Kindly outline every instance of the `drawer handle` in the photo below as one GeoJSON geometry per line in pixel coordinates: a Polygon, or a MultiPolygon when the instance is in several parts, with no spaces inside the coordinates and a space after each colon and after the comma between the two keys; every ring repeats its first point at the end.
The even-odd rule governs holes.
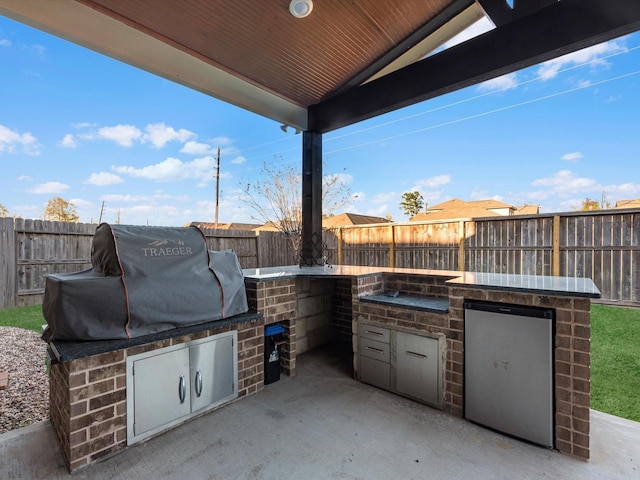
{"type": "Polygon", "coordinates": [[[383,350],[381,349],[376,348],[368,346],[367,347],[366,345],[365,350],[369,350],[373,351],[377,353],[383,353],[383,350]]]}
{"type": "Polygon", "coordinates": [[[379,336],[383,336],[383,333],[377,332],[375,331],[365,330],[365,333],[368,334],[379,336]]]}
{"type": "Polygon", "coordinates": [[[179,395],[180,403],[184,403],[184,402],[186,398],[186,384],[184,375],[180,375],[178,390],[179,395]]]}
{"type": "Polygon", "coordinates": [[[406,351],[405,353],[410,356],[411,356],[423,359],[427,359],[427,355],[422,354],[415,352],[410,351],[406,351]]]}
{"type": "Polygon", "coordinates": [[[201,371],[199,369],[196,371],[195,382],[195,390],[197,397],[200,397],[202,393],[203,387],[203,380],[201,371]]]}

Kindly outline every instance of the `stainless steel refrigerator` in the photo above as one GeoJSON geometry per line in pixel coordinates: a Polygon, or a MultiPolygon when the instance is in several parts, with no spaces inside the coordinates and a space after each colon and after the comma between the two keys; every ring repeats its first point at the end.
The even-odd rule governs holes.
{"type": "Polygon", "coordinates": [[[546,447],[554,448],[554,411],[553,354],[554,310],[485,302],[467,301],[465,306],[464,371],[464,401],[465,417],[474,422],[546,447]]]}

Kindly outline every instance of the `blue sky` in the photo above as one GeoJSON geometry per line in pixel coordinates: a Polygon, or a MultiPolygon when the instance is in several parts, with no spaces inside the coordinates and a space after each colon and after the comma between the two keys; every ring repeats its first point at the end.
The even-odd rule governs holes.
{"type": "MultiPolygon", "coordinates": [[[[215,157],[217,148],[221,147],[220,222],[256,222],[253,211],[241,200],[242,186],[259,178],[263,162],[276,160],[298,167],[301,160],[301,136],[282,132],[279,124],[0,16],[0,202],[12,215],[41,219],[47,201],[57,195],[75,204],[81,222],[97,221],[104,201],[103,221],[130,224],[183,225],[192,221],[213,221],[215,200],[215,157]]],[[[353,192],[353,200],[341,211],[380,216],[391,215],[396,222],[408,220],[398,207],[404,192],[418,190],[430,206],[456,197],[463,200],[496,199],[513,205],[538,204],[544,213],[574,210],[586,197],[599,200],[604,195],[609,202],[640,197],[640,34],[636,33],[500,78],[323,135],[325,173],[340,173],[353,192]]],[[[483,21],[472,30],[485,30],[490,27],[483,21]]]]}

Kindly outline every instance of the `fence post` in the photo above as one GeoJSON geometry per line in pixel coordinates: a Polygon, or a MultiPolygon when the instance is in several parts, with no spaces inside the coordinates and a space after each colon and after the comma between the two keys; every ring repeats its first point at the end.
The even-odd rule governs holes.
{"type": "Polygon", "coordinates": [[[553,269],[553,276],[560,276],[560,228],[561,230],[560,222],[560,215],[554,215],[553,220],[552,247],[553,269]]]}
{"type": "Polygon", "coordinates": [[[338,227],[337,244],[337,261],[338,265],[343,265],[343,229],[342,227],[338,227]]]}
{"type": "Polygon", "coordinates": [[[463,271],[465,270],[465,249],[466,227],[466,220],[459,220],[459,238],[458,261],[458,270],[463,271]]]}
{"type": "Polygon", "coordinates": [[[17,255],[15,239],[15,226],[13,218],[0,218],[0,309],[11,308],[16,307],[17,295],[17,284],[16,279],[17,263],[17,255]]]}
{"type": "Polygon", "coordinates": [[[391,268],[395,268],[395,230],[393,224],[389,224],[389,237],[390,235],[389,244],[389,267],[391,268]]]}

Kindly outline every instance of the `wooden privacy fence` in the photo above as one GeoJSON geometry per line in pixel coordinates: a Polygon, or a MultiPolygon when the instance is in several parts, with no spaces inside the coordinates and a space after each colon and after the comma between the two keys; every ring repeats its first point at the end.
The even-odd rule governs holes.
{"type": "MultiPolygon", "coordinates": [[[[38,304],[42,302],[46,275],[53,273],[71,273],[91,268],[91,244],[97,224],[88,224],[5,218],[0,218],[0,308],[9,308],[18,306],[38,304]]],[[[218,230],[204,230],[208,248],[212,250],[220,250],[231,249],[235,251],[243,268],[250,268],[288,264],[294,263],[294,256],[288,241],[279,232],[262,232],[218,230]]]]}
{"type": "Polygon", "coordinates": [[[324,237],[330,263],[350,265],[384,266],[410,268],[559,276],[592,278],[602,293],[602,300],[631,305],[640,305],[640,210],[610,210],[598,212],[578,212],[543,215],[494,217],[443,222],[422,222],[398,224],[382,224],[337,228],[325,232],[324,237]]]}
{"type": "MultiPolygon", "coordinates": [[[[539,275],[551,275],[592,278],[600,290],[604,301],[640,306],[640,210],[611,210],[600,212],[582,212],[548,215],[495,217],[447,222],[428,222],[344,227],[325,231],[323,235],[329,263],[338,264],[539,275]]],[[[41,303],[44,290],[44,277],[50,273],[68,273],[90,268],[91,239],[97,225],[0,218],[0,308],[41,303]]],[[[210,250],[231,249],[235,251],[243,268],[297,264],[287,239],[278,232],[204,230],[210,250]]]]}

